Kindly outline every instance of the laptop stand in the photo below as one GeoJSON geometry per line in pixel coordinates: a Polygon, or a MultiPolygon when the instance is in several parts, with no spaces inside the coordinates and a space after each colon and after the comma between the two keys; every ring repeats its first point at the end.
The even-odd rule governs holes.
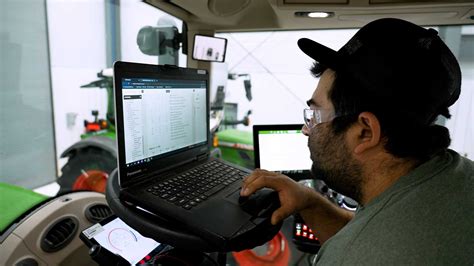
{"type": "Polygon", "coordinates": [[[161,243],[169,245],[177,249],[192,252],[213,253],[217,253],[216,260],[218,265],[226,265],[227,251],[219,250],[219,247],[212,247],[203,239],[184,228],[172,223],[161,217],[149,213],[145,211],[129,205],[125,202],[119,200],[118,170],[114,170],[110,175],[107,182],[106,191],[106,199],[110,207],[118,217],[119,217],[127,224],[145,236],[153,239],[161,243]]]}

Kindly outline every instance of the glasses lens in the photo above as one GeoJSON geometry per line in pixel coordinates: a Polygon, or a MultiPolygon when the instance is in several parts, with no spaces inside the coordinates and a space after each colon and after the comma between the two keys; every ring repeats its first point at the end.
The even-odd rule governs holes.
{"type": "Polygon", "coordinates": [[[331,121],[332,120],[337,117],[333,112],[327,109],[315,109],[317,110],[309,109],[304,109],[304,118],[306,126],[310,129],[314,127],[319,124],[331,121]]]}
{"type": "Polygon", "coordinates": [[[323,122],[322,117],[321,111],[319,110],[315,110],[313,114],[313,119],[315,120],[316,124],[322,123],[323,122]]]}
{"type": "Polygon", "coordinates": [[[314,111],[310,109],[304,109],[304,117],[305,123],[308,128],[312,128],[314,124],[314,111]]]}

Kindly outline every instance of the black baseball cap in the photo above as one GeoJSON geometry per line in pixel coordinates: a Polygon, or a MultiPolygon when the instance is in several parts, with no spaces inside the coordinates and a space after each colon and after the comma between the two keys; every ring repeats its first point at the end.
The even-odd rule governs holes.
{"type": "Polygon", "coordinates": [[[379,102],[379,106],[388,109],[398,108],[400,112],[422,123],[431,123],[438,114],[449,116],[447,109],[459,98],[461,85],[461,71],[457,60],[447,46],[440,38],[437,31],[433,29],[426,29],[410,22],[393,18],[386,18],[373,21],[362,27],[343,47],[336,51],[309,39],[303,38],[298,40],[298,45],[303,52],[324,66],[333,69],[336,73],[344,72],[346,76],[363,86],[379,102]]]}

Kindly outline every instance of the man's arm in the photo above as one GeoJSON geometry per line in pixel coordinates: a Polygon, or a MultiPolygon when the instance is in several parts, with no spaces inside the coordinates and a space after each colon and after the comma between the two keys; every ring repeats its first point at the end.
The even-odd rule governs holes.
{"type": "Polygon", "coordinates": [[[257,169],[250,175],[244,179],[241,194],[243,196],[248,196],[260,189],[265,187],[273,189],[278,192],[281,206],[272,215],[272,224],[276,224],[294,213],[300,213],[303,218],[309,227],[317,229],[316,234],[322,244],[336,233],[352,219],[353,214],[335,205],[314,190],[298,183],[286,176],[264,170],[257,169]]]}
{"type": "Polygon", "coordinates": [[[353,218],[354,214],[351,212],[339,207],[317,192],[313,189],[301,185],[308,195],[305,197],[307,200],[307,207],[299,211],[300,214],[305,222],[310,228],[314,228],[313,231],[321,243],[323,243],[338,232],[343,227],[353,218]]]}

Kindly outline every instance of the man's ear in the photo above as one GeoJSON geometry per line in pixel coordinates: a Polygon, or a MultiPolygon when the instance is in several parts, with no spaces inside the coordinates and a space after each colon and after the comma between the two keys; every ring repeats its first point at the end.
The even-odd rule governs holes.
{"type": "Polygon", "coordinates": [[[363,112],[359,114],[358,119],[356,124],[357,142],[354,151],[356,154],[360,154],[373,148],[379,145],[381,141],[381,128],[380,123],[377,117],[373,113],[369,112],[363,112]]]}

